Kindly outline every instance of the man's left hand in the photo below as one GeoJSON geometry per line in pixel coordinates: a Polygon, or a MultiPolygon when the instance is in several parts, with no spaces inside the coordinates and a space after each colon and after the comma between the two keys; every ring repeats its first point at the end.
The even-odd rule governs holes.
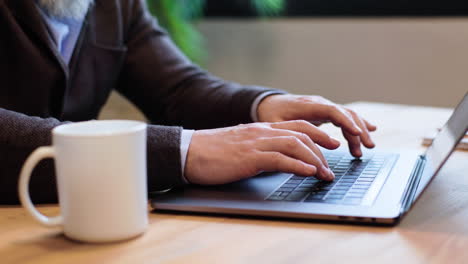
{"type": "Polygon", "coordinates": [[[265,98],[259,105],[257,111],[258,117],[260,122],[279,122],[293,120],[305,120],[310,122],[317,126],[326,122],[331,122],[336,126],[340,127],[345,138],[348,142],[350,152],[353,156],[358,157],[362,156],[361,144],[368,148],[373,148],[375,145],[370,136],[370,132],[375,131],[377,127],[361,117],[352,110],[340,105],[334,103],[320,96],[305,96],[297,95],[283,94],[281,95],[272,95],[265,98]]]}

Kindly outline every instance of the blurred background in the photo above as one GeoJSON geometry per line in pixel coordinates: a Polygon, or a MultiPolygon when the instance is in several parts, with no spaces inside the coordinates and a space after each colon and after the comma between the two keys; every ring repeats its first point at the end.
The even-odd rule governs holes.
{"type": "MultiPolygon", "coordinates": [[[[444,107],[454,107],[468,89],[468,2],[459,0],[434,1],[410,0],[377,1],[369,0],[190,0],[148,0],[148,5],[161,24],[166,27],[176,42],[186,54],[208,71],[225,79],[245,84],[255,84],[278,88],[300,94],[318,94],[340,103],[359,101],[371,101],[444,107]]],[[[113,94],[102,114],[102,118],[119,118],[142,119],[141,115],[120,96],[113,94]]]]}

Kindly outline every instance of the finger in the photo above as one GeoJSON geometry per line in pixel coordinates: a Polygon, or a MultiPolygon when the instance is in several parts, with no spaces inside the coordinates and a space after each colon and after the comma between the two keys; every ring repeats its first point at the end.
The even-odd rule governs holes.
{"type": "Polygon", "coordinates": [[[292,136],[297,138],[303,142],[315,155],[319,157],[325,167],[329,168],[328,162],[327,161],[320,150],[314,142],[307,134],[285,129],[272,129],[266,134],[269,136],[276,136],[274,137],[283,136],[288,136],[288,137],[292,136]]]}
{"type": "Polygon", "coordinates": [[[372,124],[368,121],[364,119],[363,118],[364,123],[365,123],[368,130],[372,132],[377,130],[377,126],[373,124],[372,124]]]}
{"type": "Polygon", "coordinates": [[[360,138],[360,139],[364,146],[368,148],[372,148],[375,147],[375,143],[373,142],[371,138],[368,130],[366,125],[362,119],[353,111],[352,110],[348,110],[350,114],[351,114],[355,121],[355,123],[357,123],[363,132],[361,133],[360,138]]]}
{"type": "Polygon", "coordinates": [[[338,105],[328,105],[329,113],[330,121],[335,125],[340,127],[345,130],[350,134],[354,135],[355,136],[359,136],[362,132],[361,128],[357,125],[350,113],[349,113],[342,107],[338,105]]]}
{"type": "Polygon", "coordinates": [[[303,120],[298,120],[294,121],[288,121],[276,123],[271,123],[271,127],[273,128],[290,130],[305,134],[314,142],[325,148],[330,149],[335,149],[340,146],[340,142],[337,140],[331,137],[326,133],[320,129],[308,122],[303,120]]]}
{"type": "MultiPolygon", "coordinates": [[[[296,175],[309,176],[313,176],[317,174],[317,168],[310,164],[304,162],[287,156],[281,153],[277,152],[263,152],[258,155],[257,163],[259,171],[278,171],[296,174],[296,175]]],[[[328,178],[325,180],[333,180],[328,178]]]]}
{"type": "Polygon", "coordinates": [[[343,135],[348,142],[348,146],[351,154],[355,157],[361,157],[362,155],[361,146],[361,142],[359,137],[350,134],[345,131],[343,131],[343,135]]]}
{"type": "Polygon", "coordinates": [[[297,138],[293,136],[280,136],[282,137],[277,137],[261,138],[256,141],[256,149],[267,152],[277,152],[287,156],[314,166],[317,170],[317,177],[321,179],[332,180],[334,177],[333,173],[325,166],[320,158],[307,146],[303,142],[297,138]]]}

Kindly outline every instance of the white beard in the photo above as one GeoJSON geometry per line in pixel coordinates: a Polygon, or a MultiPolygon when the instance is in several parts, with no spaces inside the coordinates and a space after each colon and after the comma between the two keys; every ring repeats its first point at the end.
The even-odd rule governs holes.
{"type": "Polygon", "coordinates": [[[90,4],[94,2],[94,0],[38,0],[38,4],[51,16],[59,18],[70,18],[80,20],[84,18],[89,8],[90,4]]]}

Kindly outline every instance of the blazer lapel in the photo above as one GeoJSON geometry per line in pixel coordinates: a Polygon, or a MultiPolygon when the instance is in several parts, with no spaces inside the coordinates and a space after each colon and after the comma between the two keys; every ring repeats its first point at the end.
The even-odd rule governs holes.
{"type": "Polygon", "coordinates": [[[8,0],[8,4],[14,12],[14,14],[17,20],[22,26],[26,33],[30,35],[37,40],[38,44],[42,44],[46,49],[54,58],[59,64],[61,68],[67,79],[68,79],[69,75],[68,67],[61,58],[55,46],[54,40],[52,38],[48,30],[43,18],[39,12],[36,5],[36,1],[32,0],[8,0]]]}

